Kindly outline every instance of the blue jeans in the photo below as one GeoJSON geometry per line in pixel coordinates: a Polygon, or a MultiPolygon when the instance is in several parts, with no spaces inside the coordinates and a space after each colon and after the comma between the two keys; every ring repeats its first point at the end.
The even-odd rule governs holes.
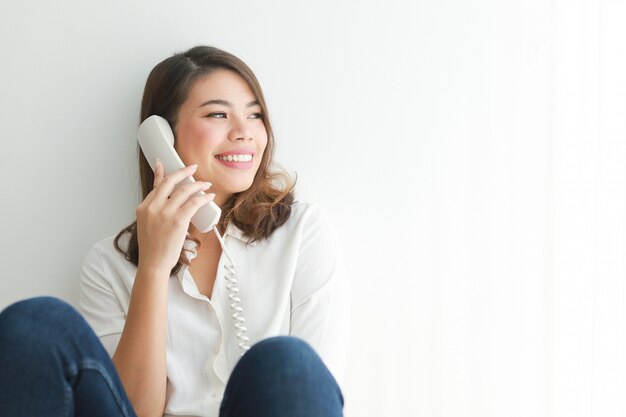
{"type": "MultiPolygon", "coordinates": [[[[6,308],[0,315],[0,417],[39,416],[88,416],[93,417],[136,416],[111,359],[95,334],[80,314],[67,303],[53,297],[38,297],[18,302],[6,308]]],[[[254,416],[259,417],[341,416],[344,402],[342,394],[334,379],[317,354],[306,342],[290,336],[279,336],[266,339],[254,345],[237,363],[227,384],[220,410],[220,417],[254,416]]]]}

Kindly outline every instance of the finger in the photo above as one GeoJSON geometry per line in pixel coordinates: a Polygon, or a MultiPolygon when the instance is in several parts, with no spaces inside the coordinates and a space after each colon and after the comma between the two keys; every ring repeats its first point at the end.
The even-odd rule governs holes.
{"type": "Polygon", "coordinates": [[[163,169],[162,164],[158,158],[156,160],[154,175],[153,188],[156,188],[161,181],[163,176],[163,169]]]}
{"type": "Polygon", "coordinates": [[[207,204],[214,199],[215,195],[214,193],[210,193],[191,197],[180,209],[178,215],[187,222],[190,222],[191,219],[199,209],[203,206],[207,204]]]}
{"type": "Polygon", "coordinates": [[[190,184],[186,184],[176,189],[167,201],[167,205],[165,209],[171,211],[171,212],[176,211],[188,200],[193,196],[200,194],[204,194],[201,192],[208,189],[213,185],[209,182],[196,181],[190,184]]]}
{"type": "Polygon", "coordinates": [[[152,190],[148,194],[143,201],[142,204],[148,204],[154,199],[156,192],[158,186],[162,180],[164,168],[159,158],[156,158],[154,171],[153,186],[152,190]]]}
{"type": "Polygon", "coordinates": [[[177,184],[187,177],[191,176],[197,170],[197,166],[198,165],[194,164],[175,171],[168,175],[162,178],[158,185],[158,187],[156,190],[156,198],[160,200],[165,200],[171,195],[174,188],[177,184]]]}

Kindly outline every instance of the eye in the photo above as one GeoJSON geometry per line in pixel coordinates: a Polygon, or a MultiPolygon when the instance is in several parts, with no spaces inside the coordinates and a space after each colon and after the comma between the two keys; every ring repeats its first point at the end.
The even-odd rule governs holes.
{"type": "Polygon", "coordinates": [[[215,112],[207,115],[207,117],[225,118],[226,118],[226,114],[222,112],[215,112]]]}
{"type": "Polygon", "coordinates": [[[264,117],[265,116],[261,113],[255,113],[251,115],[251,118],[258,119],[263,119],[264,117]]]}

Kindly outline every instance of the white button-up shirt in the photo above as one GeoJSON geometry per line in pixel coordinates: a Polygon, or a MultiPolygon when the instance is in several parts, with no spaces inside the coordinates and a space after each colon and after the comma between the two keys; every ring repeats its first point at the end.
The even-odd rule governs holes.
{"type": "MultiPolygon", "coordinates": [[[[263,339],[279,335],[290,335],[302,338],[314,347],[341,387],[349,337],[349,296],[346,270],[342,259],[340,246],[332,220],[318,205],[296,201],[288,220],[266,240],[250,243],[238,228],[230,224],[222,238],[236,266],[236,275],[250,346],[263,339]]],[[[187,266],[183,266],[178,274],[170,277],[168,293],[167,361],[167,382],[165,416],[196,416],[217,417],[221,401],[228,378],[241,355],[225,280],[227,256],[222,252],[219,262],[211,299],[200,293],[187,266]]],[[[102,342],[109,355],[113,356],[121,335],[128,310],[137,267],[127,260],[114,248],[112,236],[95,244],[84,258],[81,274],[80,307],[84,316],[102,342]]],[[[187,255],[191,260],[195,257],[195,242],[186,241],[187,255]]],[[[128,234],[119,241],[123,249],[128,241],[128,234]]]]}

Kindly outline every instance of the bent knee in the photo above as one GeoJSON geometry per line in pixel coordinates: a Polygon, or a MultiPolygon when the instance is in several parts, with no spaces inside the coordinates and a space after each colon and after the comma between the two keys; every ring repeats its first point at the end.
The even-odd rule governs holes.
{"type": "Polygon", "coordinates": [[[305,368],[311,366],[312,362],[323,366],[322,360],[309,343],[299,338],[291,336],[275,336],[263,340],[252,346],[242,359],[252,363],[280,364],[281,367],[297,368],[301,367],[305,368]]]}
{"type": "Polygon", "coordinates": [[[270,387],[280,387],[281,392],[304,392],[313,386],[320,387],[325,387],[331,392],[338,391],[339,387],[322,359],[310,344],[299,338],[291,336],[278,336],[262,340],[254,345],[241,359],[233,371],[232,378],[238,384],[242,384],[251,389],[261,392],[266,388],[271,391],[275,389],[270,387]]]}
{"type": "Polygon", "coordinates": [[[13,304],[4,309],[0,314],[0,338],[6,340],[17,341],[14,339],[27,337],[31,338],[46,337],[51,329],[50,321],[64,321],[79,313],[74,308],[64,301],[54,297],[42,296],[19,301],[13,304]]]}
{"type": "Polygon", "coordinates": [[[257,352],[263,354],[270,352],[274,355],[289,357],[290,356],[297,356],[305,354],[311,354],[316,355],[314,350],[305,340],[292,336],[276,336],[264,339],[253,345],[250,351],[253,352],[257,352]]]}

